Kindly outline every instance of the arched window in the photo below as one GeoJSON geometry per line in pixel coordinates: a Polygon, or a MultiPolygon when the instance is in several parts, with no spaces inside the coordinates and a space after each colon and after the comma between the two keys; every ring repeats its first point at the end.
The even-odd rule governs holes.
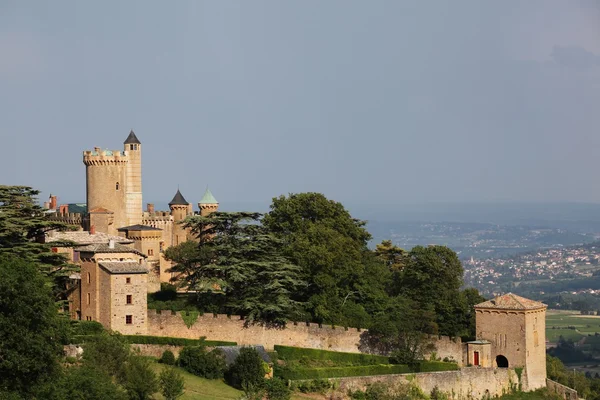
{"type": "Polygon", "coordinates": [[[116,190],[119,190],[119,182],[116,182],[116,190]]]}
{"type": "Polygon", "coordinates": [[[506,357],[502,355],[498,355],[496,358],[496,363],[498,368],[507,368],[510,366],[506,357]]]}

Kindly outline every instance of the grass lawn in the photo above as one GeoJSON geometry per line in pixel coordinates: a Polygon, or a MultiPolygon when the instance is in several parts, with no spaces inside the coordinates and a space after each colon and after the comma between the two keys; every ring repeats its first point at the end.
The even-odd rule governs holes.
{"type": "MultiPolygon", "coordinates": [[[[228,385],[223,380],[210,380],[193,375],[182,369],[178,368],[184,376],[185,382],[185,394],[179,399],[186,400],[208,400],[213,399],[222,400],[229,399],[234,400],[238,399],[242,396],[243,392],[228,385]]],[[[303,400],[319,398],[325,399],[325,396],[315,395],[306,395],[293,393],[292,400],[303,400]]],[[[158,376],[166,365],[155,363],[152,366],[158,376]]],[[[164,398],[159,392],[154,396],[158,400],[163,400],[164,398]]]]}
{"type": "MultiPolygon", "coordinates": [[[[211,380],[199,377],[189,373],[182,369],[179,369],[183,374],[185,381],[185,393],[180,399],[185,400],[190,399],[188,400],[232,399],[237,399],[244,393],[232,387],[221,380],[211,380]]],[[[153,367],[158,376],[165,366],[163,364],[155,363],[153,367]]],[[[157,399],[165,399],[159,394],[155,395],[157,399]]]]}

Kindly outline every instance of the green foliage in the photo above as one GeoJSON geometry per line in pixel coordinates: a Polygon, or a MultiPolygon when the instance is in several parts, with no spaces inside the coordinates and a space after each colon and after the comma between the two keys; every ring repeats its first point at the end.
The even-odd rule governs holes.
{"type": "Polygon", "coordinates": [[[324,394],[334,386],[329,380],[325,379],[314,379],[309,381],[304,381],[292,382],[291,387],[295,390],[299,391],[303,393],[317,393],[324,394]]]}
{"type": "Polygon", "coordinates": [[[432,390],[430,394],[430,400],[449,400],[449,398],[447,394],[443,392],[436,386],[432,389],[432,390]]]}
{"type": "Polygon", "coordinates": [[[436,333],[437,326],[434,321],[435,317],[431,311],[420,309],[419,304],[401,296],[397,296],[385,312],[375,317],[370,330],[361,335],[360,345],[362,349],[373,353],[392,356],[395,363],[405,364],[412,364],[423,358],[425,352],[435,350],[429,335],[436,333]]]}
{"type": "Polygon", "coordinates": [[[151,367],[152,362],[149,358],[138,355],[131,355],[125,365],[124,372],[124,376],[119,378],[123,380],[123,385],[126,390],[128,395],[131,400],[149,400],[153,394],[159,390],[159,383],[155,373],[154,372],[151,367]]]}
{"type": "Polygon", "coordinates": [[[159,358],[159,362],[168,365],[175,365],[176,360],[174,354],[169,350],[165,350],[162,354],[160,360],[159,358]]]}
{"type": "Polygon", "coordinates": [[[160,291],[151,294],[154,300],[159,301],[169,301],[177,299],[177,290],[176,286],[168,283],[162,282],[160,287],[161,287],[160,291]]]}
{"type": "Polygon", "coordinates": [[[467,333],[464,319],[459,317],[467,314],[465,297],[460,295],[460,288],[462,284],[463,268],[455,252],[444,246],[435,245],[426,247],[417,246],[410,250],[407,256],[407,265],[398,276],[395,285],[395,292],[413,300],[419,304],[421,309],[433,311],[440,334],[450,336],[459,336],[467,333]]]}
{"type": "Polygon", "coordinates": [[[184,391],[184,380],[183,376],[179,370],[173,367],[168,367],[163,369],[159,377],[160,385],[160,390],[165,399],[166,400],[175,400],[183,395],[184,391]]]}
{"type": "Polygon", "coordinates": [[[289,400],[291,397],[291,391],[284,380],[277,378],[273,378],[271,379],[265,379],[263,385],[265,390],[266,398],[269,400],[289,400]]]}
{"type": "Polygon", "coordinates": [[[240,349],[240,353],[225,374],[225,379],[227,383],[236,388],[243,389],[250,387],[259,387],[263,381],[267,372],[265,369],[264,363],[256,349],[249,347],[244,347],[240,349]]]}
{"type": "Polygon", "coordinates": [[[178,365],[193,374],[202,377],[209,379],[218,379],[222,378],[226,367],[224,356],[219,349],[213,349],[212,351],[208,352],[205,345],[201,345],[197,346],[187,346],[182,349],[179,355],[178,361],[178,365]]]}
{"type": "MultiPolygon", "coordinates": [[[[66,342],[67,326],[59,317],[47,280],[43,277],[36,266],[31,262],[5,255],[0,257],[0,389],[25,395],[31,388],[53,377],[59,371],[58,358],[62,353],[62,343],[66,342]]],[[[6,212],[0,206],[0,213],[6,212]]]]}
{"type": "Polygon", "coordinates": [[[84,364],[90,367],[96,368],[112,377],[116,377],[120,376],[124,373],[123,369],[130,355],[130,347],[125,338],[117,332],[103,332],[102,334],[89,336],[84,346],[83,360],[84,364]]]}
{"type": "Polygon", "coordinates": [[[350,366],[353,365],[364,365],[389,364],[389,358],[384,356],[359,353],[350,353],[295,347],[275,345],[274,348],[279,358],[286,361],[295,360],[300,360],[304,358],[307,358],[311,360],[327,360],[338,365],[350,366]]]}
{"type": "Polygon", "coordinates": [[[95,335],[104,332],[104,328],[102,324],[96,321],[85,321],[73,320],[69,322],[71,322],[72,334],[76,336],[95,335]]]}
{"type": "Polygon", "coordinates": [[[254,321],[278,324],[284,324],[287,319],[298,315],[299,304],[291,299],[291,293],[295,293],[304,283],[299,277],[299,268],[291,263],[281,254],[282,242],[265,229],[260,223],[261,214],[244,212],[227,213],[223,212],[216,212],[206,216],[195,216],[186,218],[184,226],[192,230],[197,238],[197,244],[185,243],[168,250],[164,256],[176,263],[171,272],[181,273],[184,278],[183,286],[198,293],[219,293],[226,297],[224,306],[228,313],[244,315],[249,323],[254,321]]]}
{"type": "MultiPolygon", "coordinates": [[[[365,222],[354,219],[340,203],[329,200],[320,193],[302,193],[274,198],[270,212],[265,215],[263,223],[268,230],[284,241],[283,254],[301,268],[302,278],[308,283],[293,295],[296,300],[307,303],[306,308],[312,320],[321,322],[352,326],[368,324],[368,308],[374,305],[369,301],[382,286],[376,283],[382,273],[365,275],[364,254],[367,250],[367,242],[371,237],[364,227],[365,222]],[[351,309],[356,318],[349,319],[347,311],[351,309]],[[373,279],[372,285],[366,283],[373,279]]],[[[369,268],[378,265],[370,263],[369,268]]],[[[385,266],[380,272],[385,272],[385,266]]]]}
{"type": "Polygon", "coordinates": [[[41,399],[52,400],[77,399],[96,400],[126,400],[128,397],[124,391],[117,385],[113,381],[111,377],[102,371],[88,365],[84,365],[79,367],[72,367],[65,369],[64,373],[61,378],[50,383],[37,394],[37,397],[41,399]]]}
{"type": "Polygon", "coordinates": [[[181,312],[180,314],[184,322],[188,328],[191,328],[197,320],[199,315],[199,311],[184,311],[186,312],[181,312]]]}
{"type": "Polygon", "coordinates": [[[52,278],[55,298],[65,298],[64,284],[69,274],[74,270],[74,266],[69,264],[63,254],[53,253],[51,245],[43,243],[40,239],[44,237],[45,233],[52,230],[65,230],[67,225],[49,219],[44,209],[40,207],[37,198],[39,191],[25,186],[10,186],[0,185],[0,232],[0,255],[13,255],[24,261],[31,262],[47,277],[52,278]]]}
{"type": "MultiPolygon", "coordinates": [[[[547,377],[552,380],[576,390],[580,397],[587,398],[592,394],[591,387],[591,383],[595,383],[596,379],[592,380],[586,378],[585,374],[571,370],[567,370],[561,360],[547,354],[546,359],[547,377]]],[[[600,389],[594,394],[596,395],[600,395],[600,389]]]]}
{"type": "Polygon", "coordinates": [[[236,342],[207,340],[203,337],[199,339],[192,339],[156,336],[134,335],[125,335],[124,337],[128,343],[137,344],[151,344],[162,345],[185,346],[196,346],[201,345],[213,347],[216,346],[234,346],[238,344],[236,342]]]}
{"type": "Polygon", "coordinates": [[[379,259],[383,261],[388,269],[391,271],[400,271],[406,264],[406,254],[405,250],[398,247],[393,244],[391,240],[385,240],[376,245],[375,253],[379,259]]]}

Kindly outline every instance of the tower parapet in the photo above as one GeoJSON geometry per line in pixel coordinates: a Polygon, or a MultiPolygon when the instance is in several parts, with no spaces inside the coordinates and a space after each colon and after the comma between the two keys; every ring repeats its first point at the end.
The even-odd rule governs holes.
{"type": "Polygon", "coordinates": [[[87,166],[95,165],[95,166],[112,164],[113,163],[120,164],[124,164],[128,162],[128,156],[127,152],[123,152],[115,150],[103,150],[97,147],[93,150],[88,150],[83,152],[83,163],[87,166]]]}

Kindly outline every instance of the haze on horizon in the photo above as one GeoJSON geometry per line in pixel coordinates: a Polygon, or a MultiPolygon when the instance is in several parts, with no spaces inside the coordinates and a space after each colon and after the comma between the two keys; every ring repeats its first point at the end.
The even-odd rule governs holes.
{"type": "Polygon", "coordinates": [[[404,204],[426,202],[600,202],[597,161],[600,145],[600,2],[581,0],[567,2],[546,0],[497,2],[302,1],[204,2],[198,1],[54,2],[6,0],[0,4],[0,110],[1,132],[0,183],[30,185],[42,191],[41,198],[57,193],[60,202],[85,201],[85,168],[82,163],[82,151],[96,146],[119,150],[131,128],[143,143],[143,201],[168,202],[179,186],[189,202],[196,203],[208,185],[222,204],[267,203],[276,195],[314,190],[345,204],[404,204]]]}

